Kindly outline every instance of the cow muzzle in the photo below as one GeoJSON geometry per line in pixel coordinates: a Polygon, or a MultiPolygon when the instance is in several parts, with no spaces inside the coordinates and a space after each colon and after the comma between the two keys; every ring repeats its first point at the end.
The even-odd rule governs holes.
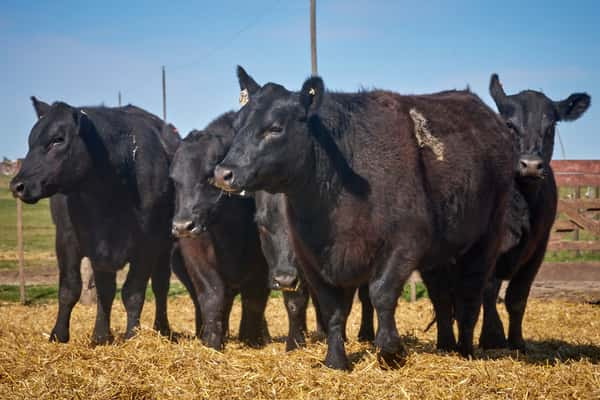
{"type": "Polygon", "coordinates": [[[219,165],[214,169],[214,186],[215,186],[227,192],[236,192],[239,190],[234,189],[232,186],[235,180],[235,176],[233,170],[219,165]]]}
{"type": "Polygon", "coordinates": [[[276,290],[287,291],[298,291],[300,284],[300,282],[297,276],[292,274],[279,274],[274,276],[273,275],[272,285],[272,289],[276,290]]]}
{"type": "Polygon", "coordinates": [[[172,232],[173,236],[180,238],[185,237],[191,237],[196,236],[202,232],[206,231],[206,226],[202,225],[203,226],[198,226],[191,220],[185,220],[181,221],[173,221],[172,226],[172,232]]]}
{"type": "Polygon", "coordinates": [[[524,178],[528,178],[543,179],[545,175],[545,171],[544,162],[542,158],[536,155],[522,155],[519,160],[518,172],[520,176],[524,178]]]}
{"type": "Polygon", "coordinates": [[[19,199],[28,204],[35,204],[42,196],[41,189],[38,184],[32,184],[28,185],[23,181],[15,177],[10,184],[10,189],[14,197],[19,199]]]}

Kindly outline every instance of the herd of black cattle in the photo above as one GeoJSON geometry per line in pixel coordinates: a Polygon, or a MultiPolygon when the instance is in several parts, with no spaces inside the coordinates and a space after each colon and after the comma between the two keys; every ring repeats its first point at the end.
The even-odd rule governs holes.
{"type": "Polygon", "coordinates": [[[238,66],[241,109],[221,115],[202,131],[193,131],[182,141],[174,127],[138,107],[74,107],[62,102],[48,104],[31,97],[38,118],[29,135],[29,151],[11,185],[12,192],[28,204],[50,196],[52,217],[56,227],[56,250],[60,272],[59,311],[50,340],[68,342],[71,312],[81,293],[80,260],[90,257],[99,298],[93,337],[95,343],[111,342],[110,313],[116,290],[116,272],[129,262],[130,268],[121,293],[127,314],[126,339],[136,334],[149,278],[156,298],[155,329],[168,336],[167,299],[171,269],[185,285],[194,302],[197,336],[208,346],[222,350],[234,297],[241,293],[240,341],[260,347],[270,338],[264,313],[270,289],[282,289],[289,320],[288,351],[305,344],[307,304],[310,296],[317,312],[317,329],[327,336],[326,366],[346,370],[349,366],[344,347],[346,322],[357,288],[363,309],[359,340],[373,341],[383,365],[401,364],[406,354],[394,318],[399,296],[410,273],[419,270],[435,309],[438,348],[472,356],[474,328],[482,303],[484,311],[480,347],[526,349],[521,327],[530,287],[542,261],[556,212],[557,192],[551,165],[556,122],[578,119],[590,105],[590,96],[580,92],[556,102],[533,90],[506,96],[496,74],[491,77],[490,92],[500,112],[496,114],[469,90],[407,96],[381,90],[341,93],[325,91],[322,79],[311,76],[296,93],[272,82],[261,86],[238,66]],[[507,339],[496,306],[501,280],[509,280],[505,301],[510,319],[507,339]],[[458,340],[453,333],[454,320],[458,325],[458,340]],[[374,309],[377,317],[377,333],[373,326],[374,309]]]}

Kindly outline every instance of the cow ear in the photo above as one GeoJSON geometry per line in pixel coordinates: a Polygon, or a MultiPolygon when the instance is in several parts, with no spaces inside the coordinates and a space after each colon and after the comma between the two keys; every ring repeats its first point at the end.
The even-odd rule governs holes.
{"type": "Polygon", "coordinates": [[[572,121],[578,119],[589,107],[591,103],[591,98],[588,94],[584,93],[574,93],[564,100],[558,102],[554,102],[557,113],[560,120],[567,121],[572,121]]]}
{"type": "Polygon", "coordinates": [[[31,96],[30,98],[31,100],[38,119],[41,118],[47,113],[51,106],[48,104],[42,101],[38,100],[35,96],[31,96]]]}
{"type": "Polygon", "coordinates": [[[89,127],[90,121],[87,113],[84,109],[80,108],[71,107],[73,111],[72,111],[75,122],[78,126],[79,127],[78,132],[81,135],[86,129],[88,125],[89,127]]]}
{"type": "Polygon", "coordinates": [[[499,109],[502,113],[502,109],[506,107],[507,101],[507,97],[501,84],[498,75],[494,73],[490,79],[489,91],[491,96],[499,109]]]}
{"type": "Polygon", "coordinates": [[[317,113],[321,105],[324,94],[324,84],[322,78],[315,76],[307,79],[304,83],[300,92],[300,102],[306,113],[306,116],[309,117],[317,113]]]}
{"type": "Polygon", "coordinates": [[[244,70],[244,68],[238,65],[237,68],[237,73],[240,89],[242,91],[246,90],[250,96],[260,89],[260,85],[244,70]]]}

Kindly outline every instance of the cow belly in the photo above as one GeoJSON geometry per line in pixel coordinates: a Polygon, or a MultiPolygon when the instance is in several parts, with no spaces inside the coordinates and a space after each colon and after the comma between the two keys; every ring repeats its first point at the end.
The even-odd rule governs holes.
{"type": "Polygon", "coordinates": [[[90,258],[95,270],[99,270],[109,272],[115,271],[123,267],[130,260],[132,251],[134,246],[132,234],[124,228],[118,229],[111,229],[107,227],[88,231],[83,236],[82,245],[85,255],[90,258]]]}
{"type": "Polygon", "coordinates": [[[328,282],[333,285],[343,287],[356,287],[368,280],[371,270],[371,265],[375,255],[376,246],[372,243],[361,240],[359,241],[353,241],[333,246],[329,251],[329,256],[324,259],[328,260],[322,265],[322,277],[328,282]]]}

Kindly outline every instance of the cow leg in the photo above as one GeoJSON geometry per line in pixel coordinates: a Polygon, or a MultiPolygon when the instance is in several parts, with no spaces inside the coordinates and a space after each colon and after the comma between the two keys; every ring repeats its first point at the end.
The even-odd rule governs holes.
{"type": "Polygon", "coordinates": [[[168,319],[167,310],[167,301],[170,284],[171,269],[169,264],[170,252],[166,251],[160,257],[153,269],[151,279],[152,287],[155,298],[155,319],[153,328],[162,335],[166,336],[170,336],[171,332],[168,319]]]}
{"type": "Polygon", "coordinates": [[[224,345],[226,330],[224,323],[226,311],[226,286],[219,272],[219,265],[215,255],[212,239],[208,235],[193,239],[179,239],[179,245],[186,272],[181,274],[185,281],[191,282],[201,313],[197,309],[196,318],[197,328],[200,321],[202,322],[201,329],[197,329],[197,334],[203,344],[216,350],[222,350],[224,345]]]}
{"type": "Polygon", "coordinates": [[[288,336],[286,342],[286,351],[291,351],[299,347],[305,346],[305,333],[307,330],[306,319],[306,315],[309,296],[308,290],[305,286],[305,284],[301,284],[298,290],[294,292],[284,291],[283,294],[284,303],[288,317],[288,336]]]}
{"type": "Polygon", "coordinates": [[[502,281],[493,276],[487,280],[483,295],[483,324],[479,342],[481,348],[486,349],[505,348],[507,344],[503,326],[497,310],[497,300],[502,281]]]}
{"type": "Polygon", "coordinates": [[[369,295],[369,288],[367,284],[360,286],[358,292],[358,296],[361,302],[362,309],[361,318],[361,323],[358,335],[358,340],[361,341],[369,342],[373,341],[375,337],[373,323],[373,318],[374,310],[369,295]]]}
{"type": "Polygon", "coordinates": [[[452,278],[449,268],[444,266],[440,268],[419,271],[427,288],[429,296],[434,308],[437,331],[437,349],[443,351],[456,351],[457,345],[453,329],[453,309],[452,286],[452,278]]]}
{"type": "Polygon", "coordinates": [[[415,264],[412,258],[408,256],[406,249],[398,248],[392,251],[389,257],[385,258],[382,267],[369,283],[369,288],[371,301],[377,313],[378,325],[374,343],[378,351],[378,360],[386,366],[398,366],[404,363],[407,352],[403,345],[398,333],[395,318],[395,312],[398,300],[403,290],[404,285],[413,269],[411,265],[415,264]]]}
{"type": "Polygon", "coordinates": [[[507,289],[505,301],[506,307],[509,314],[509,323],[508,346],[512,349],[517,349],[522,351],[526,351],[526,345],[522,333],[522,323],[529,294],[532,284],[543,261],[546,248],[547,238],[538,248],[532,258],[526,264],[522,266],[511,280],[507,289]]]}
{"type": "Polygon", "coordinates": [[[222,282],[214,286],[208,285],[203,289],[196,288],[202,311],[203,324],[200,339],[205,345],[216,350],[223,350],[226,332],[224,322],[226,313],[224,308],[225,302],[225,288],[222,282]]]}
{"type": "Polygon", "coordinates": [[[129,339],[135,335],[135,330],[139,327],[141,314],[145,299],[145,293],[152,269],[148,268],[149,258],[144,258],[130,263],[130,268],[125,282],[122,289],[122,298],[127,314],[127,325],[125,335],[125,339],[129,339]]]}
{"type": "Polygon", "coordinates": [[[497,248],[497,242],[490,239],[493,231],[488,236],[483,238],[468,251],[462,258],[458,266],[460,273],[455,293],[456,306],[455,304],[456,316],[459,327],[459,334],[458,349],[461,355],[465,357],[474,356],[473,345],[474,328],[478,318],[482,302],[483,291],[489,275],[495,264],[495,255],[497,248]]]}
{"type": "Polygon", "coordinates": [[[327,335],[327,325],[324,320],[324,318],[321,312],[321,308],[319,305],[318,297],[309,290],[310,296],[313,306],[315,310],[316,322],[316,333],[320,340],[324,339],[327,335]]]}
{"type": "Polygon", "coordinates": [[[351,309],[355,291],[354,289],[349,289],[335,288],[324,285],[318,289],[318,302],[323,320],[326,324],[327,340],[327,352],[325,360],[325,365],[333,369],[348,370],[350,367],[347,357],[344,344],[346,321],[351,309]]]}
{"type": "Polygon", "coordinates": [[[112,306],[116,291],[116,272],[107,272],[95,270],[94,272],[94,276],[97,292],[97,315],[92,340],[96,344],[106,344],[112,342],[113,337],[110,331],[110,318],[112,306]]]}
{"type": "Polygon", "coordinates": [[[223,327],[224,337],[227,338],[230,334],[229,330],[229,326],[230,316],[232,309],[234,300],[237,292],[229,289],[225,291],[223,311],[223,327]]]}
{"type": "Polygon", "coordinates": [[[62,229],[56,229],[56,252],[59,269],[59,306],[57,318],[55,325],[50,334],[50,341],[54,341],[65,343],[69,341],[70,321],[72,310],[80,297],[82,288],[81,272],[80,267],[82,257],[78,249],[77,243],[73,234],[62,229]]]}
{"type": "Polygon", "coordinates": [[[190,277],[185,267],[184,261],[179,246],[175,245],[171,253],[171,266],[172,270],[188,292],[194,305],[195,315],[195,333],[198,338],[201,336],[202,328],[202,315],[197,293],[190,277]]]}
{"type": "Polygon", "coordinates": [[[266,284],[267,278],[261,276],[261,279],[255,279],[251,282],[247,282],[241,289],[242,307],[242,315],[239,332],[239,337],[241,341],[253,347],[259,347],[263,346],[269,341],[270,337],[265,316],[265,311],[270,291],[266,284]]]}

